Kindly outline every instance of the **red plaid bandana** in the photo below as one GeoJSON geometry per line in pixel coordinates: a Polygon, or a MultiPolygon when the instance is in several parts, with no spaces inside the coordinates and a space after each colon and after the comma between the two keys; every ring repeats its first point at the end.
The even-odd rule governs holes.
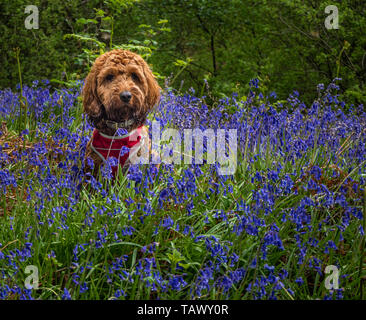
{"type": "MultiPolygon", "coordinates": [[[[141,129],[142,131],[142,126],[123,136],[109,136],[99,132],[97,129],[94,129],[92,137],[91,149],[95,152],[105,161],[109,158],[113,157],[117,159],[119,164],[123,167],[130,156],[130,149],[135,146],[137,147],[141,140],[142,136],[141,129]]],[[[113,177],[114,179],[117,172],[118,166],[111,166],[113,177]]]]}

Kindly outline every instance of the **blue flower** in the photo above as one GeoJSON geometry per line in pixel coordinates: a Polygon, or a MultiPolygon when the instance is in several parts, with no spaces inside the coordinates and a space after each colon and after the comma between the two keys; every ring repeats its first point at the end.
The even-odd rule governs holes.
{"type": "Polygon", "coordinates": [[[70,300],[72,299],[70,294],[67,288],[65,286],[62,297],[60,298],[63,300],[70,300]]]}

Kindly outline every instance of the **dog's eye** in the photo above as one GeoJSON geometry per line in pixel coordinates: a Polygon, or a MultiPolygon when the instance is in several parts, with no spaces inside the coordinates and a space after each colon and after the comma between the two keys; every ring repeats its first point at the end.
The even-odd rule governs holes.
{"type": "Polygon", "coordinates": [[[115,75],[110,74],[106,76],[105,79],[105,80],[109,81],[113,80],[114,76],[115,75]]]}
{"type": "Polygon", "coordinates": [[[133,80],[134,81],[139,82],[140,80],[136,73],[132,73],[131,76],[133,80]]]}

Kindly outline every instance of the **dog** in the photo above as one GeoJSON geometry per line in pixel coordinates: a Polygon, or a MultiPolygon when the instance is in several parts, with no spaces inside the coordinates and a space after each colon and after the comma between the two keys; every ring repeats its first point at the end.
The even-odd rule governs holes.
{"type": "Polygon", "coordinates": [[[97,177],[102,164],[112,157],[116,159],[111,166],[113,177],[115,179],[119,165],[124,172],[132,162],[132,157],[137,155],[141,158],[141,153],[150,152],[150,142],[148,134],[148,129],[145,125],[148,113],[160,102],[160,87],[150,68],[141,56],[128,50],[116,49],[103,54],[96,59],[89,73],[86,78],[82,93],[83,101],[83,111],[94,128],[92,137],[87,144],[84,163],[86,172],[92,173],[94,177],[97,177]],[[120,129],[125,132],[121,135],[117,135],[120,129]],[[89,158],[93,161],[91,165],[89,158]]]}

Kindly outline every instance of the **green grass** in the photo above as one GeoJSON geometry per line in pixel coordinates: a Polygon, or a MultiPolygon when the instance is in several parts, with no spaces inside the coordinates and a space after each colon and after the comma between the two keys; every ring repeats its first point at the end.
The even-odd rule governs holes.
{"type": "MultiPolygon", "coordinates": [[[[101,188],[97,190],[87,183],[83,183],[76,200],[73,191],[74,186],[61,183],[68,179],[72,162],[67,156],[78,150],[77,144],[72,149],[64,140],[66,153],[53,160],[56,148],[46,147],[44,154],[38,153],[40,164],[32,164],[24,158],[20,161],[6,162],[4,167],[17,176],[17,187],[8,186],[5,194],[1,193],[0,240],[0,251],[5,257],[1,261],[0,293],[7,286],[22,290],[27,276],[24,271],[27,265],[37,265],[39,273],[39,288],[32,291],[32,297],[38,299],[61,299],[67,287],[73,299],[113,299],[117,290],[124,290],[127,299],[254,299],[253,291],[246,290],[262,277],[269,278],[269,272],[264,265],[274,266],[274,276],[278,277],[283,268],[288,272],[287,276],[265,285],[267,294],[261,298],[268,298],[273,289],[277,299],[321,299],[330,294],[324,285],[326,265],[340,265],[340,284],[345,299],[365,299],[365,238],[359,234],[360,223],[365,230],[366,197],[350,193],[347,199],[350,206],[361,209],[363,213],[363,221],[351,217],[349,225],[342,233],[344,240],[340,241],[339,226],[345,210],[337,204],[328,209],[322,206],[305,206],[310,222],[304,224],[304,229],[299,231],[289,219],[283,220],[283,215],[298,207],[304,196],[318,202],[324,196],[305,189],[311,176],[305,169],[315,165],[323,168],[322,181],[337,193],[348,177],[358,181],[357,167],[337,180],[332,177],[333,167],[340,166],[340,161],[335,163],[327,155],[326,146],[318,145],[293,162],[288,160],[289,154],[279,155],[278,146],[267,143],[263,156],[255,157],[260,150],[250,150],[247,139],[243,152],[238,155],[240,162],[235,175],[222,182],[217,191],[210,191],[212,181],[221,182],[209,165],[201,166],[202,174],[194,177],[196,195],[190,193],[180,204],[171,198],[159,206],[159,193],[168,186],[168,176],[172,178],[178,196],[177,181],[184,177],[187,165],[175,165],[171,171],[161,166],[157,176],[143,188],[121,173],[117,183],[101,179],[101,188]],[[285,174],[292,174],[297,192],[275,196],[271,214],[265,214],[266,201],[255,199],[255,192],[260,191],[269,180],[264,174],[276,169],[280,163],[283,168],[278,181],[272,185],[277,188],[285,174]],[[203,239],[196,241],[196,236],[215,237],[224,249],[222,256],[227,258],[208,280],[210,290],[203,289],[199,297],[195,291],[200,272],[211,261],[215,262],[220,256],[212,257],[203,239]],[[236,206],[241,203],[250,207],[256,218],[263,222],[255,236],[243,231],[238,235],[232,231],[238,223],[238,218],[247,214],[236,206]],[[272,245],[268,247],[267,257],[263,259],[261,251],[265,236],[275,224],[284,250],[272,245]],[[227,291],[213,284],[241,268],[246,270],[245,275],[227,291]],[[300,237],[303,245],[315,238],[318,242],[317,246],[308,245],[303,263],[299,265],[299,249],[295,237],[300,237]],[[168,287],[169,275],[182,275],[186,283],[179,291],[168,287]],[[156,265],[151,273],[141,275],[137,273],[139,263],[146,265],[146,258],[154,258],[156,265]],[[30,257],[13,257],[11,251],[22,250],[26,242],[33,243],[30,257]],[[309,264],[314,257],[321,260],[322,276],[309,264]],[[174,225],[169,228],[161,227],[162,220],[172,217],[174,225]],[[329,249],[329,254],[323,251],[329,240],[337,244],[337,250],[329,249]],[[113,263],[126,254],[126,260],[110,273],[113,263]],[[143,253],[142,247],[156,243],[156,251],[143,253]],[[156,272],[163,277],[168,290],[157,284],[156,272]],[[135,231],[130,235],[122,236],[121,230],[132,226],[135,231]],[[265,181],[251,181],[256,172],[261,172],[265,181]],[[83,293],[74,281],[87,284],[88,289],[83,293]],[[183,232],[185,226],[191,227],[195,237],[183,232]],[[79,249],[75,259],[73,251],[76,245],[83,245],[84,249],[79,249]],[[63,169],[57,166],[64,160],[70,164],[63,169]],[[300,286],[294,281],[301,276],[305,283],[300,286]],[[119,277],[122,269],[129,274],[125,279],[119,277]],[[99,231],[104,242],[96,246],[99,231]],[[192,215],[188,214],[187,206],[193,202],[192,215]],[[149,205],[154,213],[146,214],[145,205],[149,205]],[[233,252],[239,257],[231,266],[233,252]],[[40,165],[48,156],[49,166],[40,165]],[[151,288],[153,281],[157,286],[157,291],[151,288]],[[134,199],[129,206],[125,199],[134,199]],[[29,235],[25,238],[25,232],[30,226],[29,235]],[[251,265],[256,257],[257,265],[251,265]]],[[[25,136],[22,145],[16,134],[17,123],[10,116],[6,121],[9,133],[1,142],[2,147],[6,141],[16,149],[32,151],[41,138],[34,135],[25,136]]],[[[71,112],[75,118],[71,128],[73,133],[83,124],[78,104],[71,112]]],[[[15,289],[5,299],[20,299],[24,292],[15,289]]],[[[47,136],[54,137],[56,127],[47,136]]],[[[346,146],[351,149],[352,142],[346,146]]]]}

